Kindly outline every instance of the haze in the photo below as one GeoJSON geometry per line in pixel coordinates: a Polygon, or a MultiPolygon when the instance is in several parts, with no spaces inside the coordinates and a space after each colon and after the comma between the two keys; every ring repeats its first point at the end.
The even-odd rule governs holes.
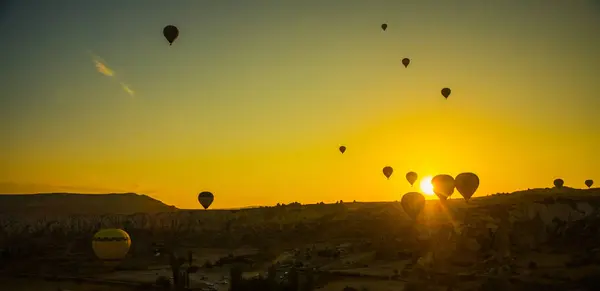
{"type": "Polygon", "coordinates": [[[4,34],[0,52],[0,193],[69,192],[81,193],[140,192],[181,208],[198,208],[197,193],[208,190],[215,194],[214,208],[222,208],[294,202],[399,200],[401,195],[411,189],[403,174],[414,170],[423,177],[443,173],[455,175],[465,171],[476,172],[482,180],[476,196],[536,187],[551,187],[554,178],[564,178],[566,186],[581,188],[585,179],[600,179],[598,151],[600,144],[600,55],[600,6],[597,1],[441,1],[157,1],[57,1],[11,1],[2,10],[0,25],[4,34]],[[162,28],[170,23],[180,28],[180,38],[170,47],[162,35],[162,28]],[[396,170],[390,181],[384,178],[380,169],[388,164],[396,170]],[[442,87],[450,87],[453,93],[447,101],[439,94],[442,87]],[[407,69],[400,62],[405,56],[413,61],[407,69]],[[336,148],[343,144],[349,149],[342,156],[336,148]],[[387,31],[381,32],[380,24],[388,23],[387,31]]]}

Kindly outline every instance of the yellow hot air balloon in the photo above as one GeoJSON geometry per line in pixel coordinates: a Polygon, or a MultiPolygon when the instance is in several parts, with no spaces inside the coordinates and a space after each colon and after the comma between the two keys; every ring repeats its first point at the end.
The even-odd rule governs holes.
{"type": "Polygon", "coordinates": [[[96,256],[107,263],[114,262],[119,263],[127,254],[131,245],[131,240],[129,234],[123,230],[119,229],[102,229],[95,234],[92,241],[92,248],[96,256]]]}

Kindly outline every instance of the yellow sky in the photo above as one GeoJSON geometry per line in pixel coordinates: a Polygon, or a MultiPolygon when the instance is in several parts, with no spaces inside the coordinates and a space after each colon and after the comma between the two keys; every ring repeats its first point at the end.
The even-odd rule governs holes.
{"type": "Polygon", "coordinates": [[[600,8],[592,1],[532,1],[528,4],[467,1],[457,7],[433,0],[407,3],[358,1],[333,2],[319,6],[304,4],[241,5],[234,10],[226,4],[197,4],[139,8],[131,3],[118,10],[75,5],[80,14],[41,14],[15,5],[3,25],[22,24],[23,30],[3,52],[6,97],[1,97],[0,193],[64,191],[104,193],[108,191],[145,193],[168,204],[184,208],[199,208],[196,198],[200,191],[212,191],[216,197],[213,207],[222,208],[295,202],[399,200],[401,195],[411,189],[403,174],[414,170],[422,177],[442,173],[454,175],[467,171],[477,173],[482,181],[476,196],[536,187],[549,187],[556,176],[565,179],[565,186],[582,187],[584,179],[600,180],[599,157],[600,140],[599,97],[600,8]],[[180,26],[181,36],[170,48],[160,33],[167,22],[180,26]],[[380,170],[388,164],[396,169],[389,181],[380,170]],[[450,87],[453,93],[447,101],[439,95],[442,87],[450,87]],[[33,41],[45,45],[26,51],[19,49],[33,41]],[[98,55],[102,65],[90,63],[89,50],[98,55]],[[411,57],[411,65],[405,69],[401,64],[402,57],[411,57]],[[390,25],[385,33],[378,28],[383,21],[390,25]],[[337,150],[340,145],[348,146],[344,155],[337,150]]]}

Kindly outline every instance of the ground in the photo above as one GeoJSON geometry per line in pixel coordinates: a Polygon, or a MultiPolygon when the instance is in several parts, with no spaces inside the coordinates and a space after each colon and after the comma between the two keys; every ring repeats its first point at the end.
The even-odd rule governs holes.
{"type": "Polygon", "coordinates": [[[4,252],[2,274],[13,290],[57,290],[57,286],[73,291],[98,290],[133,290],[137,285],[152,284],[158,276],[172,277],[165,254],[154,256],[157,246],[173,249],[183,257],[193,253],[193,264],[201,267],[197,273],[190,275],[190,287],[218,290],[228,290],[229,269],[235,264],[243,266],[246,276],[263,274],[272,263],[278,266],[278,276],[284,279],[293,264],[304,274],[310,270],[318,277],[319,290],[341,290],[347,286],[372,290],[408,290],[424,284],[431,290],[479,290],[482,286],[507,284],[516,288],[577,288],[585,290],[600,273],[600,250],[596,246],[600,236],[600,191],[596,189],[559,191],[555,189],[538,189],[518,193],[477,198],[467,203],[461,199],[454,199],[445,204],[430,200],[416,223],[407,217],[398,203],[347,203],[324,205],[295,205],[233,211],[181,211],[163,214],[96,217],[56,218],[56,222],[42,224],[37,220],[20,220],[5,224],[1,235],[4,252]],[[133,245],[118,271],[105,268],[94,256],[90,248],[90,238],[99,225],[124,228],[131,236],[133,245]],[[71,278],[71,281],[44,281],[39,278],[71,278]],[[17,279],[18,274],[26,274],[36,279],[17,279]]]}

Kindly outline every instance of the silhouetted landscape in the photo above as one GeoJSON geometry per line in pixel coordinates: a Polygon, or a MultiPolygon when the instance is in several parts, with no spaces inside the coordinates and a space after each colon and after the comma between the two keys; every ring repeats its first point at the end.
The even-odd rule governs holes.
{"type": "Polygon", "coordinates": [[[467,203],[463,199],[429,200],[416,223],[411,221],[397,202],[340,202],[329,204],[302,205],[298,203],[238,210],[180,210],[143,195],[131,194],[84,195],[74,194],[0,195],[3,211],[0,233],[2,276],[16,282],[40,282],[38,290],[54,290],[44,286],[66,286],[71,290],[123,290],[167,290],[176,284],[180,290],[523,290],[531,288],[542,290],[595,290],[600,282],[600,188],[582,190],[564,187],[520,191],[474,198],[467,203]],[[118,267],[107,267],[94,256],[90,246],[94,232],[104,228],[120,228],[130,234],[132,243],[129,253],[118,267]],[[49,205],[51,215],[44,216],[43,205],[49,205]]]}
{"type": "Polygon", "coordinates": [[[0,215],[36,217],[50,216],[77,215],[116,215],[118,214],[125,215],[137,213],[154,213],[174,211],[176,208],[172,206],[168,206],[161,202],[145,195],[140,195],[133,193],[117,194],[113,193],[109,194],[83,194],[61,193],[46,193],[42,194],[0,195],[0,215]]]}

